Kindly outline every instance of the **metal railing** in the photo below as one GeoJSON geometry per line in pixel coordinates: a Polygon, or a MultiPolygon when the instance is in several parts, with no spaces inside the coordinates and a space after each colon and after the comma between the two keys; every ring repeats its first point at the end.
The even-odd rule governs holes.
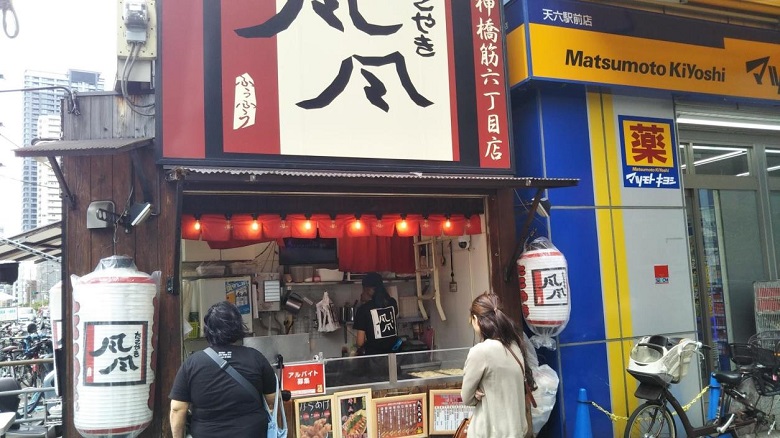
{"type": "MultiPolygon", "coordinates": [[[[42,424],[46,426],[62,425],[62,419],[61,415],[51,415],[48,410],[49,405],[55,405],[61,402],[61,397],[42,398],[39,405],[43,407],[42,416],[34,411],[29,414],[27,408],[30,401],[30,397],[34,394],[39,393],[55,392],[55,387],[32,387],[16,390],[0,391],[0,397],[7,396],[16,395],[20,397],[20,404],[16,412],[21,412],[21,418],[17,418],[13,424],[42,424]]],[[[39,358],[37,359],[30,359],[6,361],[0,361],[0,368],[7,367],[21,366],[37,364],[41,365],[54,363],[54,358],[39,358]]]]}

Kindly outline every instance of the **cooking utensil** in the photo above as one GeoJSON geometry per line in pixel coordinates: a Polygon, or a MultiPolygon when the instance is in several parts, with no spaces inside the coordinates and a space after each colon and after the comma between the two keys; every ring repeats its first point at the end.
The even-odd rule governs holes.
{"type": "Polygon", "coordinates": [[[303,299],[297,293],[291,292],[286,297],[283,304],[284,309],[291,313],[295,314],[299,313],[300,310],[303,304],[303,299]]]}

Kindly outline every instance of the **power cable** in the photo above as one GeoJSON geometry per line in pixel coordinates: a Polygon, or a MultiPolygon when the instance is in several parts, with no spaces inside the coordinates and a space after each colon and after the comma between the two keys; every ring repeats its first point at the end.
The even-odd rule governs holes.
{"type": "Polygon", "coordinates": [[[135,42],[132,42],[130,52],[128,56],[125,60],[120,78],[120,88],[123,97],[128,104],[131,110],[137,114],[148,117],[154,117],[156,113],[152,112],[151,114],[140,111],[138,109],[152,108],[156,105],[154,103],[142,105],[136,105],[131,99],[128,90],[128,82],[134,64],[137,58],[141,48],[141,45],[135,42]]]}
{"type": "Polygon", "coordinates": [[[55,186],[47,186],[15,178],[9,177],[4,175],[0,175],[0,178],[3,178],[23,183],[28,185],[35,186],[41,188],[48,189],[59,188],[59,185],[55,186]]]}

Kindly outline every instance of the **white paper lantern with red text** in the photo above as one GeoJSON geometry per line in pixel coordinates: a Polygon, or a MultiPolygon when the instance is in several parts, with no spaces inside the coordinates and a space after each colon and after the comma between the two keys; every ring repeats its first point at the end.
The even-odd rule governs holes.
{"type": "Polygon", "coordinates": [[[530,243],[517,262],[523,316],[528,326],[536,334],[530,338],[536,348],[543,346],[553,350],[557,347],[553,337],[562,332],[568,322],[570,313],[570,295],[567,262],[562,253],[546,238],[539,238],[530,243]]]}
{"type": "Polygon", "coordinates": [[[153,414],[156,331],[157,283],[154,277],[137,270],[131,258],[118,256],[102,259],[95,271],[81,278],[73,276],[74,381],[74,425],[83,437],[136,437],[151,423],[153,414]]]}

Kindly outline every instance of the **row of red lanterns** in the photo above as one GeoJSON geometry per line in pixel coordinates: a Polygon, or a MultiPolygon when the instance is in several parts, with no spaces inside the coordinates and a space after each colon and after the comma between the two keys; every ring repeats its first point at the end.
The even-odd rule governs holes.
{"type": "Polygon", "coordinates": [[[430,215],[426,217],[414,214],[405,215],[397,214],[383,215],[379,217],[372,215],[352,215],[344,214],[333,217],[325,214],[305,215],[301,214],[279,215],[261,215],[239,214],[232,215],[205,214],[201,215],[182,215],[182,237],[186,239],[212,241],[246,240],[250,241],[267,240],[289,237],[304,238],[332,238],[378,236],[391,237],[395,235],[402,237],[423,236],[454,236],[480,234],[482,230],[480,215],[474,215],[467,217],[463,215],[430,215]]]}

